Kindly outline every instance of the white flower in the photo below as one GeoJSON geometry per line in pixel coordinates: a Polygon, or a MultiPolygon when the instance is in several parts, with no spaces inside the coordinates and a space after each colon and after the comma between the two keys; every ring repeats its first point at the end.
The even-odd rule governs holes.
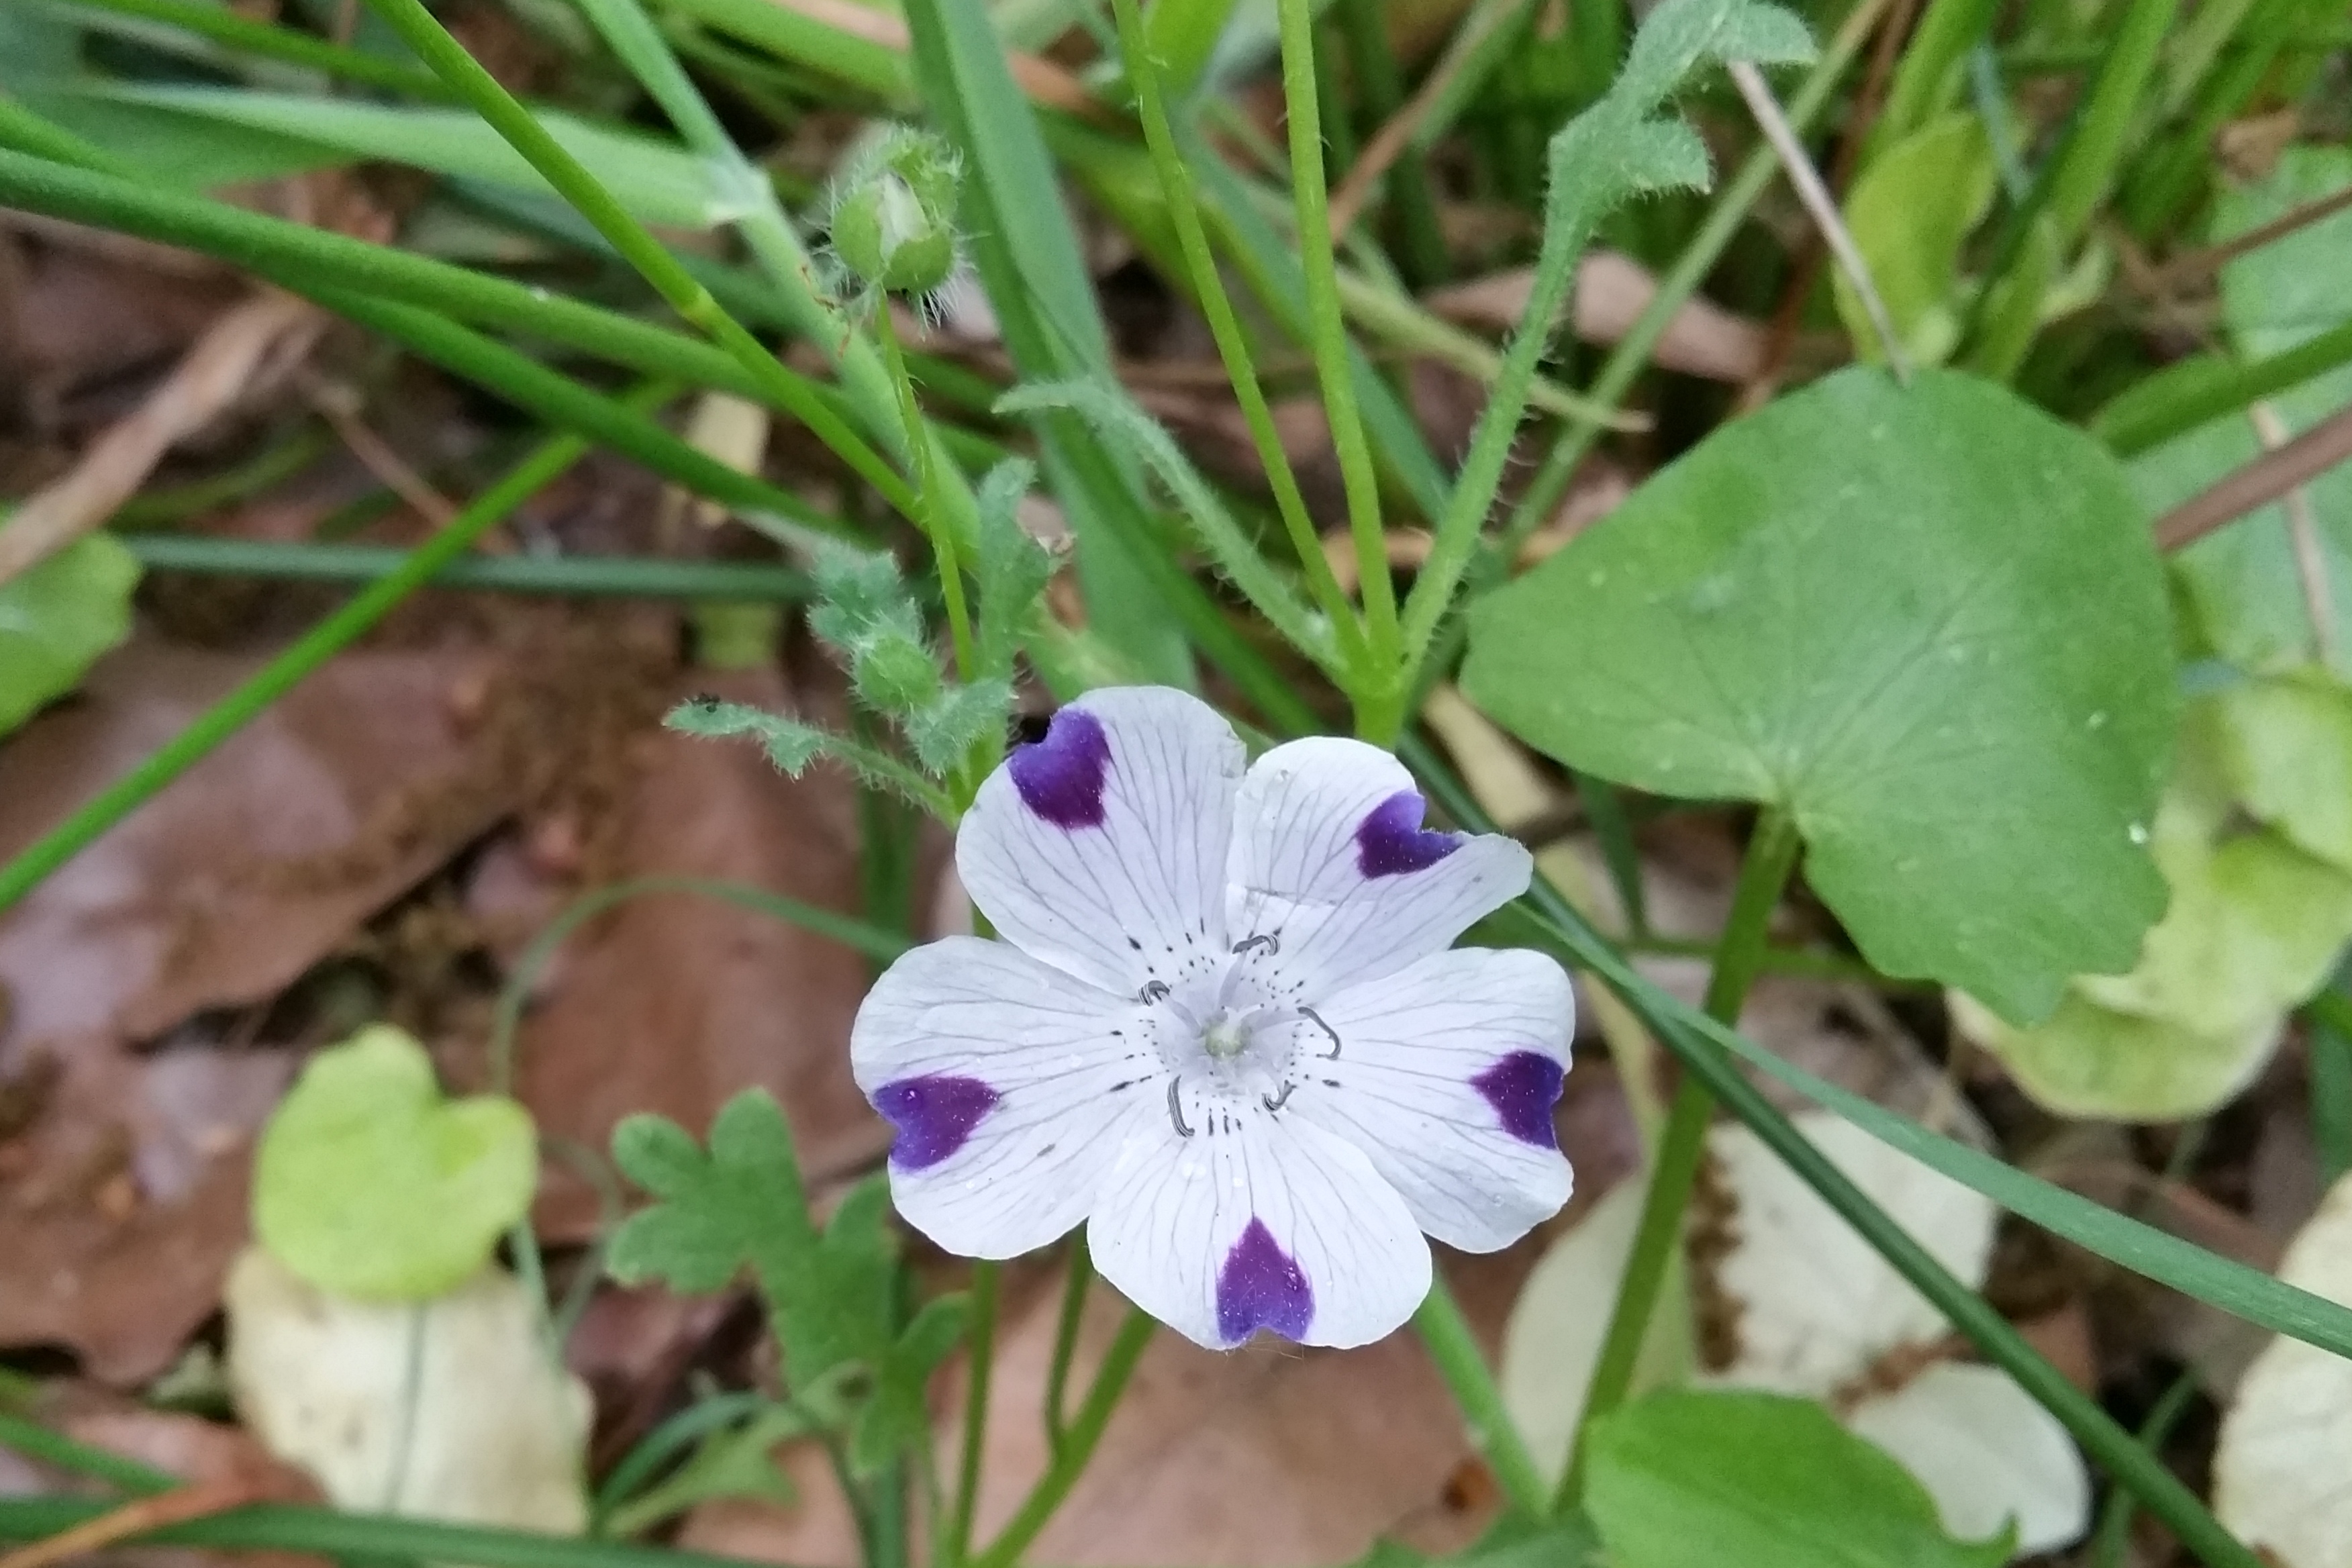
{"type": "Polygon", "coordinates": [[[1432,1281],[1427,1234],[1469,1252],[1504,1247],[1567,1201],[1572,1178],[1553,1131],[1572,1024],[1572,993],[1559,965],[1531,951],[1447,950],[1462,931],[1527,889],[1530,856],[1510,838],[1422,831],[1423,803],[1392,756],[1353,740],[1308,739],[1274,748],[1250,769],[1232,728],[1209,706],[1173,689],[1097,690],[1059,711],[1042,742],[1021,748],[983,784],[958,835],[957,864],[968,893],[1005,941],[954,937],[908,952],[881,978],[859,1011],[851,1045],[856,1081],[898,1132],[889,1163],[895,1203],[908,1221],[950,1252],[1002,1259],[1042,1247],[1085,1221],[1095,1266],[1135,1303],[1204,1346],[1233,1347],[1261,1328],[1307,1344],[1353,1346],[1385,1336],[1413,1313],[1432,1281]]]}

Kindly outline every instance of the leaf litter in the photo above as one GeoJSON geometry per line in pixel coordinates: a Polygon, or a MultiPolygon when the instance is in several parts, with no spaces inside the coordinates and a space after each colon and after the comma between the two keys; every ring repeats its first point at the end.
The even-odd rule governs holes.
{"type": "MultiPolygon", "coordinates": [[[[220,757],[99,847],[74,899],[0,917],[0,973],[16,1016],[0,1026],[0,1203],[26,1255],[0,1258],[0,1344],[31,1366],[63,1347],[101,1383],[134,1386],[198,1343],[247,1228],[244,1159],[299,1059],[355,1006],[423,1031],[453,1092],[482,1087],[490,997],[528,940],[580,892],[628,875],[738,877],[830,909],[859,909],[856,795],[824,770],[787,784],[751,755],[688,742],[649,722],[671,700],[709,690],[764,708],[837,710],[824,679],[793,662],[725,675],[678,668],[676,622],[435,598],[321,675],[220,757]],[[40,1310],[41,1288],[75,1277],[74,1308],[40,1310]]],[[[1077,1564],[1341,1562],[1385,1533],[1433,1551],[1467,1542],[1496,1501],[1424,1363],[1398,1342],[1350,1361],[1258,1351],[1216,1359],[1166,1342],[1152,1348],[1098,1464],[1036,1548],[1038,1560],[1077,1564]]],[[[631,900],[574,934],[535,985],[519,1050],[521,1094],[560,1146],[600,1150],[619,1116],[654,1108],[701,1132],[733,1089],[761,1083],[784,1103],[821,1207],[878,1160],[887,1135],[848,1086],[838,1044],[866,977],[861,959],[738,907],[676,894],[631,900]]],[[[9,472],[55,479],[93,434],[129,412],[242,286],[203,269],[156,288],[151,258],[112,239],[11,218],[0,236],[29,327],[10,338],[37,443],[6,451],[9,472]]],[[[1988,1125],[1963,1128],[2047,1169],[2069,1149],[2067,1130],[1911,995],[1768,979],[1741,1024],[1801,1063],[1930,1120],[1973,1102],[1988,1125]]],[[[256,663],[228,615],[225,653],[158,638],[170,583],[150,586],[147,624],[84,688],[0,751],[0,854],[92,792],[256,663]]],[[[2248,1086],[2207,1138],[2097,1129],[2096,1157],[2135,1173],[2127,1203],[2193,1200],[2283,1239],[2318,1193],[2309,1149],[2300,1028],[2266,1034],[2248,1086]]],[[[713,1384],[772,1386],[777,1370],[747,1351],[740,1298],[687,1299],[606,1288],[593,1294],[572,1352],[596,1391],[598,1474],[663,1415],[713,1384]]],[[[2132,1414],[2183,1363],[2223,1398],[2243,1362],[2153,1316],[2148,1296],[2003,1237],[1986,1262],[1996,1300],[2076,1338],[2072,1365],[2132,1414]]],[[[1045,1457],[1034,1419],[1059,1306],[1051,1275],[1020,1268],[1007,1278],[981,1535],[1003,1521],[1045,1457]]],[[[852,1559],[856,1543],[817,1447],[786,1449],[799,1500],[704,1502],[688,1514],[680,1542],[815,1564],[852,1559]]],[[[1912,1454],[1910,1407],[1983,1394],[1986,1368],[1953,1362],[1929,1325],[1906,1321],[1901,1341],[1829,1393],[1839,1414],[1924,1471],[1981,1459],[1912,1454]]],[[[1637,826],[1654,935],[1690,942],[1720,927],[1737,817],[1677,812],[1637,826]]],[[[1570,1085],[1586,1189],[1547,1238],[1563,1246],[1628,1213],[1638,1152],[1622,1077],[1592,1038],[1570,1085]]],[[[58,1419],[89,1440],[152,1450],[168,1469],[217,1475],[259,1458],[236,1428],[120,1401],[58,1419]]],[[[562,1442],[540,1456],[548,1477],[578,1468],[584,1395],[526,1363],[509,1284],[492,1277],[504,1370],[471,1375],[524,1391],[562,1442]]],[[[1766,347],[1757,321],[1696,300],[1668,330],[1661,358],[1690,375],[1745,379],[1766,347]]],[[[1715,1287],[1713,1359],[1728,1364],[1758,1324],[1723,1301],[1741,1252],[1738,1178],[1717,1170],[1700,1228],[1702,1299],[1715,1287]]],[[[1611,907],[1604,857],[1565,779],[1538,763],[1530,833],[1611,907]]],[[[538,1217],[561,1284],[593,1262],[574,1247],[600,1230],[598,1184],[553,1160],[538,1217]]],[[[467,37],[496,40],[503,71],[546,91],[564,85],[557,51],[488,7],[467,8],[467,37]]],[[[1536,1248],[1454,1270],[1475,1324],[1493,1345],[1536,1248]]],[[[1204,461],[1250,484],[1256,462],[1217,398],[1168,409],[1198,434],[1204,461]]],[[[2221,1465],[2259,1446],[2286,1344],[2263,1352],[2231,1409],[2221,1465]]],[[[1589,279],[1578,325],[1595,342],[1622,333],[1652,285],[1631,273],[1589,279]]],[[[1485,325],[1525,281],[1502,268],[1430,305],[1485,325]]],[[[1476,390],[1449,384],[1419,399],[1433,446],[1456,449],[1476,390]]],[[[1819,907],[1799,893],[1777,936],[1849,957],[1819,907]]],[[[382,1415],[388,1337],[340,1322],[377,1381],[352,1408],[382,1415]]],[[[1554,547],[1624,493],[1623,470],[1593,464],[1604,498],[1562,521],[1554,547]]],[[[1097,1290],[1084,1319],[1082,1369],[1108,1340],[1117,1305],[1097,1290]]],[[[1704,958],[1648,954],[1644,969],[1695,994],[1704,958]]],[[[2330,1544],[2272,1536],[2288,1568],[2332,1563],[2330,1544]]],[[[2263,1503],[2223,1484],[2223,1511],[2257,1536],[2263,1503]]],[[[930,1402],[947,1448],[961,1389],[950,1372],[930,1402]]],[[[2304,1264],[2326,1232],[2326,1214],[2289,1259],[2289,1276],[2333,1290],[2304,1264]]],[[[2018,1429],[2005,1411],[1983,1424],[1928,1422],[1942,1438],[2018,1429]]],[[[1328,433],[1294,412],[1298,457],[1320,459],[1328,433]]],[[[299,538],[320,510],[303,503],[280,517],[299,538]]],[[[569,529],[586,502],[574,488],[553,510],[569,529]]],[[[1457,236],[1477,216],[1450,200],[1441,216],[1457,236]]],[[[1391,564],[1407,571],[1422,558],[1400,531],[1391,564]]],[[[577,1493],[535,1520],[570,1524],[577,1493]]],[[[926,1279],[952,1279],[940,1258],[917,1256],[926,1279]]],[[[271,588],[269,615],[310,599],[271,588]]],[[[250,1425],[272,1426],[248,1379],[250,1425]]],[[[478,412],[435,407],[445,426],[478,412]]]]}

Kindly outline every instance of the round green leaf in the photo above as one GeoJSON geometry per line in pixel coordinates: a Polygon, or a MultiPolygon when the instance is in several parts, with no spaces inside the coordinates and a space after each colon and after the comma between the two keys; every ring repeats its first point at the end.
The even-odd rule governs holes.
{"type": "Polygon", "coordinates": [[[1807,840],[1807,876],[1879,970],[1958,984],[2013,1020],[2046,1016],[2072,973],[2127,969],[2166,894],[2142,847],[2170,751],[2175,712],[2168,609],[2147,520],[2104,448],[1986,382],[1925,371],[1906,389],[1881,372],[1854,368],[1721,428],[1569,547],[1474,610],[1464,689],[1514,733],[1571,766],[1664,795],[1753,799],[1786,808],[1807,840]]]}
{"type": "Polygon", "coordinates": [[[395,1027],[373,1026],[313,1058],[263,1132],[255,1166],[254,1220],[262,1245],[292,1271],[320,1289],[362,1300],[423,1300],[445,1294],[482,1267],[499,1237],[528,1212],[538,1175],[535,1134],[528,1111],[509,1098],[487,1095],[449,1101],[441,1095],[427,1055],[415,1040],[395,1027]]]}
{"type": "Polygon", "coordinates": [[[139,564],[125,546],[108,534],[85,535],[0,587],[0,735],[16,728],[46,702],[74,689],[89,664],[129,635],[130,600],[140,575],[139,564]]]}
{"type": "Polygon", "coordinates": [[[1647,1396],[1593,1423],[1585,1504],[1617,1568],[1994,1568],[2010,1555],[2006,1535],[1981,1543],[1961,1543],[1944,1533],[1931,1496],[1894,1458],[1842,1427],[1820,1405],[1809,1400],[1758,1394],[1664,1392],[1647,1396]]]}

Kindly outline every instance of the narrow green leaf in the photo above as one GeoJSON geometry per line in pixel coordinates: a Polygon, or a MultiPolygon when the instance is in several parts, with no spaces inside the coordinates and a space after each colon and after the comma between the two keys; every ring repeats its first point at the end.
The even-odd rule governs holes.
{"type": "Polygon", "coordinates": [[[2352,1359],[2352,1310],[2124,1215],[1947,1137],[1801,1068],[1645,982],[1617,960],[1556,924],[1548,926],[1573,952],[1636,1000],[1647,1020],[1669,1019],[1684,1045],[1721,1051],[1993,1201],[2004,1209],[2135,1273],[2262,1327],[2352,1359]]]}
{"type": "MultiPolygon", "coordinates": [[[[1024,380],[1055,381],[1109,373],[1108,340],[1034,113],[1013,79],[983,7],[955,0],[909,0],[906,8],[925,106],[964,158],[963,225],[1008,351],[1024,380]]],[[[1073,525],[1081,587],[1095,626],[1151,678],[1186,687],[1192,683],[1191,653],[1181,628],[1106,511],[1141,510],[1140,490],[1134,472],[1066,417],[1042,423],[1043,466],[1073,525]]]]}
{"type": "MultiPolygon", "coordinates": [[[[549,185],[490,126],[467,110],[405,108],[359,101],[219,89],[111,86],[82,89],[90,100],[163,110],[201,121],[220,121],[355,154],[543,193],[549,185]]],[[[707,228],[740,216],[748,209],[741,199],[720,189],[709,166],[673,142],[611,129],[561,113],[541,110],[535,116],[553,138],[592,172],[631,213],[647,222],[680,228],[707,228]]]]}

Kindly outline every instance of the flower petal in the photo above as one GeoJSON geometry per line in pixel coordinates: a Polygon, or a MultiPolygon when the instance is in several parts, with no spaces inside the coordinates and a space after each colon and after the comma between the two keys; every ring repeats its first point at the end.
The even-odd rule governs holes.
{"type": "Polygon", "coordinates": [[[1571,1191],[1571,1167],[1558,1147],[1552,1117],[1568,1063],[1574,1003],[1567,974],[1550,957],[1522,950],[1458,949],[1433,954],[1395,974],[1349,988],[1317,1009],[1330,1036],[1310,1024],[1299,1026],[1295,1039],[1306,1069],[1288,1108],[1362,1150],[1379,1173],[1401,1194],[1421,1228],[1446,1244],[1473,1253],[1507,1247],[1565,1204],[1571,1191]]]}
{"type": "Polygon", "coordinates": [[[1181,1136],[1168,1118],[1135,1125],[1087,1229],[1091,1256],[1102,1275],[1139,1307],[1210,1349],[1237,1346],[1261,1328],[1306,1344],[1348,1347],[1377,1341],[1404,1322],[1426,1295],[1431,1282],[1430,1252],[1403,1202],[1355,1147],[1297,1118],[1242,1105],[1213,1115],[1194,1114],[1192,1136],[1181,1136]]]}
{"type": "Polygon", "coordinates": [[[1056,713],[1043,742],[1019,748],[982,785],[958,834],[957,864],[965,889],[999,931],[1030,954],[1108,991],[1132,997],[1154,979],[1172,984],[1187,973],[1204,973],[1226,958],[1223,891],[1235,793],[1245,753],[1229,724],[1207,704],[1172,688],[1134,687],[1093,691],[1056,713]]]}
{"type": "Polygon", "coordinates": [[[966,1256],[1003,1259],[1043,1246],[1072,1229],[1088,1215],[1137,1114],[1157,1111],[1152,1090],[1160,1070],[1137,1003],[1081,984],[1003,942],[952,936],[913,950],[898,960],[868,993],[852,1029],[851,1056],[856,1081],[898,1133],[888,1162],[894,1203],[907,1220],[946,1249],[966,1256]]]}
{"type": "Polygon", "coordinates": [[[1449,834],[1422,830],[1423,803],[1406,770],[1384,751],[1349,739],[1316,738],[1279,745],[1252,765],[1240,789],[1228,875],[1227,925],[1237,947],[1261,936],[1276,939],[1251,960],[1270,994],[1317,1005],[1348,984],[1385,974],[1447,947],[1466,927],[1527,889],[1533,863],[1526,848],[1504,836],[1449,834]]]}

